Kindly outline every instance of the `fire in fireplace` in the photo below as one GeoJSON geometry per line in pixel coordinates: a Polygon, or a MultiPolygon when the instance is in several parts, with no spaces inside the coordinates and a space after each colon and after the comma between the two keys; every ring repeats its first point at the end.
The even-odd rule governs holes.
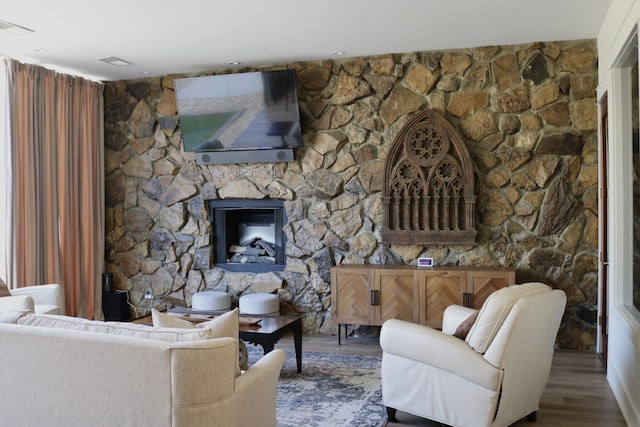
{"type": "Polygon", "coordinates": [[[216,266],[231,271],[254,272],[279,271],[284,270],[285,260],[284,250],[286,242],[286,237],[282,229],[286,222],[286,214],[283,201],[275,199],[224,199],[208,201],[212,221],[213,241],[215,251],[214,258],[216,266]]]}

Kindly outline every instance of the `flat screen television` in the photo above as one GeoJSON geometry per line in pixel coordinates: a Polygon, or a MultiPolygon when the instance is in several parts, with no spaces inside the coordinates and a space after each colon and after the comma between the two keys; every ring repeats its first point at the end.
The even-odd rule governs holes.
{"type": "Polygon", "coordinates": [[[296,88],[295,74],[293,70],[254,72],[175,79],[174,83],[181,131],[185,151],[198,153],[196,158],[199,163],[226,163],[284,161],[293,160],[293,148],[302,146],[299,109],[296,88]]]}

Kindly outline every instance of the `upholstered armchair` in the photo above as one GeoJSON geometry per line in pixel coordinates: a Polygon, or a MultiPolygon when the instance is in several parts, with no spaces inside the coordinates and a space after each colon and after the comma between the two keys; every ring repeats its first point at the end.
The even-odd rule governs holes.
{"type": "Polygon", "coordinates": [[[525,417],[534,420],[549,376],[556,337],[566,303],[566,295],[540,282],[505,287],[491,294],[477,314],[474,322],[470,316],[474,310],[458,306],[449,307],[445,312],[442,331],[395,319],[386,321],[382,327],[380,341],[383,350],[382,365],[382,395],[390,420],[396,421],[396,409],[456,427],[490,427],[507,426],[525,417]],[[462,323],[472,324],[467,334],[462,323]]]}
{"type": "Polygon", "coordinates": [[[40,285],[28,286],[10,290],[11,296],[0,297],[0,311],[28,311],[32,313],[43,314],[57,314],[64,315],[65,308],[64,303],[64,293],[61,285],[57,284],[40,285]]]}

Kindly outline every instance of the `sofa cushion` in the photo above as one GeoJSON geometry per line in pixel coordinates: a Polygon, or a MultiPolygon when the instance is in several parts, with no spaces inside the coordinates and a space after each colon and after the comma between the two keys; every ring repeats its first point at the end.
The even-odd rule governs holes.
{"type": "MultiPolygon", "coordinates": [[[[238,339],[239,335],[238,309],[234,309],[208,322],[201,328],[150,327],[146,325],[124,322],[106,322],[66,316],[41,314],[35,314],[18,320],[19,324],[35,326],[70,329],[127,336],[164,341],[168,343],[227,337],[238,339]]],[[[240,375],[240,368],[239,363],[236,367],[236,375],[240,375]]]]}
{"type": "Polygon", "coordinates": [[[479,353],[484,354],[487,350],[496,334],[509,313],[514,304],[521,298],[540,292],[547,291],[551,289],[547,284],[536,282],[514,285],[499,289],[491,294],[486,300],[479,312],[477,318],[465,340],[473,349],[479,353]]]}
{"type": "Polygon", "coordinates": [[[169,342],[191,341],[205,339],[218,338],[213,330],[199,329],[151,328],[145,325],[125,322],[107,322],[57,315],[37,314],[20,319],[18,323],[23,325],[69,329],[129,336],[146,339],[151,339],[169,342]]]}

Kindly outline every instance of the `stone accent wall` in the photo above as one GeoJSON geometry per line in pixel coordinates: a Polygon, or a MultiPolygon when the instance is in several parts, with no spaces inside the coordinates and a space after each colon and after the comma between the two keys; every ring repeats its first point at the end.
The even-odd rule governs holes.
{"type": "MultiPolygon", "coordinates": [[[[289,163],[196,166],[194,154],[183,152],[171,77],[109,83],[105,89],[107,271],[114,274],[116,288],[129,290],[132,302],[141,305],[144,292],[150,288],[157,299],[189,306],[193,293],[206,289],[226,290],[235,298],[247,291],[279,292],[284,312],[302,314],[306,333],[336,333],[330,314],[330,267],[342,263],[415,263],[418,256],[433,257],[436,265],[515,266],[518,282],[540,280],[566,291],[569,302],[558,340],[562,347],[592,350],[595,346],[597,317],[598,177],[596,84],[597,57],[595,40],[587,40],[374,56],[332,61],[285,64],[271,69],[293,68],[297,76],[305,146],[297,151],[297,160],[289,163]],[[381,196],[385,158],[397,133],[409,119],[426,106],[442,114],[461,132],[473,158],[477,190],[476,245],[437,247],[380,244],[381,196]],[[211,267],[210,223],[204,200],[234,197],[257,199],[269,197],[287,200],[287,264],[285,272],[257,274],[231,273],[211,267]]],[[[356,333],[372,332],[362,326],[356,333]]]]}

